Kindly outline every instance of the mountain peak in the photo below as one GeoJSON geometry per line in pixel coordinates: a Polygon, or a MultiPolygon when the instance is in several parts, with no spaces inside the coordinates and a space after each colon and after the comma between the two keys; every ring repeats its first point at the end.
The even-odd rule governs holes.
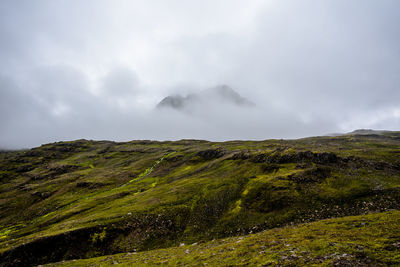
{"type": "Polygon", "coordinates": [[[230,87],[227,85],[219,85],[214,87],[204,90],[198,93],[193,93],[188,95],[184,97],[180,95],[174,95],[168,96],[163,99],[157,104],[156,108],[170,108],[180,110],[196,105],[209,104],[218,105],[223,103],[240,107],[248,107],[255,106],[255,104],[242,96],[230,87]]]}
{"type": "Polygon", "coordinates": [[[159,108],[168,107],[176,109],[179,109],[183,108],[185,100],[185,98],[179,95],[175,95],[171,96],[168,96],[158,103],[156,107],[159,108]]]}

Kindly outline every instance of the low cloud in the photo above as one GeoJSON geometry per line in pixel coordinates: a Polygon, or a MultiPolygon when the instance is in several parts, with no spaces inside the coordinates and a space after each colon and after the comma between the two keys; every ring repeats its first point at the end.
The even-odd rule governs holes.
{"type": "Polygon", "coordinates": [[[349,2],[345,0],[255,1],[249,3],[229,0],[192,2],[170,1],[166,4],[155,1],[121,1],[116,4],[108,1],[56,2],[45,0],[38,3],[27,1],[2,1],[0,7],[0,148],[16,148],[36,146],[48,142],[83,138],[121,140],[144,139],[173,140],[184,138],[193,138],[213,140],[291,138],[368,128],[395,130],[400,129],[400,75],[400,18],[397,13],[400,3],[394,0],[362,0],[349,2]],[[219,84],[227,84],[242,96],[255,103],[255,107],[249,109],[220,103],[198,105],[192,112],[184,113],[174,110],[158,110],[154,107],[167,95],[196,93],[219,84]]]}

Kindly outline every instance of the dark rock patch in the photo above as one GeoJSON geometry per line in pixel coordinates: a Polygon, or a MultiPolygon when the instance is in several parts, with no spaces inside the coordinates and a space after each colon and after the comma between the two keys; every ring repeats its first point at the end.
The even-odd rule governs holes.
{"type": "Polygon", "coordinates": [[[339,162],[339,157],[335,154],[331,152],[315,153],[310,151],[290,152],[281,152],[275,151],[273,152],[265,153],[261,153],[254,155],[250,158],[250,161],[256,163],[272,163],[276,164],[295,163],[311,162],[321,164],[330,164],[339,162]]]}
{"type": "Polygon", "coordinates": [[[17,167],[15,170],[15,172],[19,173],[23,173],[28,172],[34,169],[35,168],[31,165],[24,165],[17,167]]]}
{"type": "Polygon", "coordinates": [[[225,154],[223,150],[219,148],[217,149],[209,149],[201,151],[200,150],[197,154],[196,152],[196,156],[198,156],[204,159],[205,160],[209,160],[219,158],[223,156],[225,154]]]}
{"type": "Polygon", "coordinates": [[[53,165],[48,165],[47,168],[51,173],[53,175],[59,175],[73,171],[79,168],[79,166],[74,165],[70,165],[64,164],[63,165],[59,165],[51,166],[53,165]]]}
{"type": "Polygon", "coordinates": [[[42,192],[36,191],[30,194],[32,195],[32,196],[39,199],[43,199],[42,200],[47,198],[51,196],[51,192],[42,192]]]}
{"type": "Polygon", "coordinates": [[[280,168],[281,167],[277,164],[263,164],[261,167],[262,172],[267,174],[270,173],[277,172],[280,168]]]}
{"type": "Polygon", "coordinates": [[[84,181],[82,182],[78,182],[76,186],[79,188],[85,188],[92,189],[101,188],[101,187],[109,185],[110,184],[105,183],[89,182],[84,181]]]}
{"type": "Polygon", "coordinates": [[[318,167],[314,168],[308,169],[302,172],[299,172],[288,176],[288,179],[296,183],[312,183],[319,182],[329,177],[331,172],[329,168],[325,167],[318,167]]]}

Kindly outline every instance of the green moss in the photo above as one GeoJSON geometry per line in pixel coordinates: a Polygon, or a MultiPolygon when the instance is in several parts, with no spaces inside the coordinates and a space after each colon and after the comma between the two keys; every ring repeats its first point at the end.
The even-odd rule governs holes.
{"type": "Polygon", "coordinates": [[[144,178],[145,177],[151,174],[151,173],[159,164],[163,162],[163,160],[169,157],[175,153],[176,152],[172,152],[167,154],[166,154],[159,159],[150,167],[146,169],[145,170],[144,172],[140,173],[138,177],[131,180],[126,184],[128,184],[132,183],[144,178]]]}
{"type": "MultiPolygon", "coordinates": [[[[334,217],[362,214],[400,208],[400,162],[398,158],[400,147],[398,133],[380,138],[360,137],[322,137],[293,140],[284,140],[213,142],[187,140],[172,142],[135,141],[122,143],[81,141],[50,144],[25,152],[9,152],[0,154],[0,202],[0,225],[5,229],[20,224],[0,240],[0,251],[7,251],[39,239],[81,229],[92,229],[101,225],[107,227],[107,234],[100,248],[92,248],[78,256],[83,257],[106,251],[127,251],[134,246],[128,242],[128,236],[138,234],[132,229],[137,229],[141,238],[135,237],[137,249],[149,249],[184,242],[204,242],[215,238],[231,236],[302,222],[309,222],[334,217]],[[161,230],[156,228],[146,229],[148,222],[142,216],[153,216],[162,218],[171,214],[171,224],[161,230]],[[218,157],[199,157],[199,151],[219,150],[218,157]],[[320,152],[320,158],[301,157],[299,153],[306,151],[316,154],[320,152]],[[325,159],[323,153],[335,153],[337,160],[330,161],[325,159]],[[321,177],[315,170],[328,170],[321,177]],[[163,231],[169,231],[166,235],[159,234],[163,231]],[[117,245],[113,243],[124,239],[117,245]]],[[[313,243],[313,251],[322,251],[326,249],[323,244],[313,243]]],[[[276,260],[273,256],[265,262],[276,260]]]]}
{"type": "Polygon", "coordinates": [[[292,266],[329,266],[341,264],[356,265],[400,265],[400,246],[398,245],[400,217],[400,211],[383,213],[326,220],[295,226],[281,228],[250,235],[217,240],[209,242],[182,246],[136,253],[127,253],[110,256],[52,264],[51,266],[73,265],[78,266],[106,266],[118,263],[123,266],[151,266],[161,264],[171,266],[202,266],[206,264],[210,266],[267,265],[265,264],[292,266]]]}
{"type": "Polygon", "coordinates": [[[107,227],[104,227],[102,231],[100,233],[96,233],[92,234],[91,239],[92,243],[99,243],[104,242],[102,241],[106,238],[107,234],[106,229],[107,231],[107,227]]]}

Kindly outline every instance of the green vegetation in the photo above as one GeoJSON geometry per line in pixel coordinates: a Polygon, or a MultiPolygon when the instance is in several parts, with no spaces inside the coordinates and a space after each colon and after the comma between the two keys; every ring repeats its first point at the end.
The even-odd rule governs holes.
{"type": "MultiPolygon", "coordinates": [[[[8,265],[32,265],[79,258],[90,258],[98,256],[173,247],[182,243],[189,244],[259,232],[268,229],[338,217],[366,214],[400,209],[400,132],[383,132],[379,134],[348,135],[337,137],[318,137],[295,140],[282,140],[211,142],[195,140],[184,140],[172,142],[138,141],[119,143],[114,142],[81,140],[48,144],[31,150],[0,153],[0,261],[8,265]]],[[[225,264],[237,264],[233,259],[225,264]]],[[[388,262],[389,257],[378,261],[388,262]]],[[[289,233],[285,227],[282,233],[289,233]]]]}
{"type": "Polygon", "coordinates": [[[49,266],[104,266],[118,264],[124,266],[149,266],[156,265],[179,266],[261,266],[270,265],[293,266],[377,266],[400,265],[400,211],[392,211],[368,215],[347,217],[336,219],[322,220],[318,222],[308,223],[297,226],[288,226],[249,235],[216,240],[203,243],[184,244],[180,246],[143,252],[132,252],[83,260],[71,261],[55,264],[49,266]]]}

